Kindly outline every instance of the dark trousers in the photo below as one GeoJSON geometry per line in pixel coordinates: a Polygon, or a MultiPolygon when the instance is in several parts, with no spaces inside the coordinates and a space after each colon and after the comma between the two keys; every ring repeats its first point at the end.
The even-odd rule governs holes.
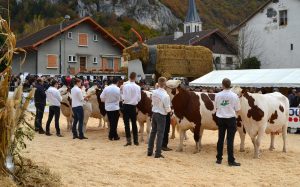
{"type": "Polygon", "coordinates": [[[60,134],[59,120],[60,116],[60,107],[58,106],[50,106],[49,109],[49,114],[48,119],[46,125],[46,132],[49,133],[50,133],[50,125],[52,121],[53,117],[55,117],[55,122],[56,134],[60,134]]]}
{"type": "Polygon", "coordinates": [[[115,110],[117,111],[107,111],[108,119],[110,123],[109,139],[117,138],[119,137],[117,131],[118,122],[120,114],[119,115],[119,110],[115,110]]]}
{"type": "Polygon", "coordinates": [[[83,133],[83,122],[84,114],[83,107],[81,106],[76,107],[72,108],[73,113],[74,117],[74,120],[72,128],[73,136],[78,136],[77,129],[77,123],[79,123],[78,127],[79,137],[83,137],[84,136],[83,133]]]}
{"type": "Polygon", "coordinates": [[[136,111],[136,106],[132,105],[124,104],[123,107],[123,116],[125,127],[125,131],[128,144],[129,143],[131,142],[131,138],[130,125],[129,120],[131,120],[133,136],[134,143],[138,143],[138,133],[136,121],[137,116],[136,111]]]}
{"type": "Polygon", "coordinates": [[[227,130],[227,146],[228,158],[228,162],[233,162],[235,161],[234,154],[234,139],[237,128],[236,125],[236,118],[234,117],[232,118],[218,118],[218,126],[219,130],[218,131],[218,135],[217,152],[218,152],[216,157],[218,160],[222,160],[223,153],[223,149],[225,134],[227,130]]]}
{"type": "Polygon", "coordinates": [[[153,150],[155,138],[157,135],[156,146],[156,150],[155,155],[157,156],[161,155],[162,143],[164,135],[165,128],[166,122],[166,116],[158,113],[153,113],[152,118],[152,127],[150,136],[148,144],[148,154],[152,154],[153,152],[153,150]]]}
{"type": "Polygon", "coordinates": [[[43,131],[42,125],[42,121],[44,113],[45,105],[41,104],[35,104],[36,110],[35,125],[35,129],[39,131],[43,131]]]}
{"type": "Polygon", "coordinates": [[[170,126],[171,121],[170,116],[170,115],[169,113],[166,117],[166,122],[164,134],[163,140],[162,147],[166,147],[164,148],[168,147],[169,138],[170,126]]]}

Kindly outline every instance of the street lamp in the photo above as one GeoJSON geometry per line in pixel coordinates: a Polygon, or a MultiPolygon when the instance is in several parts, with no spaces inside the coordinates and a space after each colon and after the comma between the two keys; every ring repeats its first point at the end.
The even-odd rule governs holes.
{"type": "Polygon", "coordinates": [[[192,38],[188,41],[189,45],[191,45],[191,41],[195,39],[200,37],[201,36],[197,35],[196,36],[192,38]]]}
{"type": "Polygon", "coordinates": [[[69,15],[65,15],[64,19],[60,22],[60,32],[59,47],[59,73],[61,76],[62,72],[62,56],[61,58],[62,54],[62,47],[61,43],[62,41],[62,37],[63,23],[66,21],[70,20],[70,16],[69,15]]]}

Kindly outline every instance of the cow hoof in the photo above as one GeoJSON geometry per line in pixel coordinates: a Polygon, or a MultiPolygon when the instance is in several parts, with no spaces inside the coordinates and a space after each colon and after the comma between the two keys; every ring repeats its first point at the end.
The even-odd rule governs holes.
{"type": "Polygon", "coordinates": [[[283,149],[283,152],[286,153],[287,153],[286,149],[283,149]]]}
{"type": "Polygon", "coordinates": [[[171,136],[170,139],[175,139],[175,136],[171,136]]]}
{"type": "Polygon", "coordinates": [[[245,152],[245,149],[240,149],[240,152],[245,152]]]}
{"type": "Polygon", "coordinates": [[[276,148],[273,147],[270,147],[269,150],[272,151],[276,148]]]}
{"type": "Polygon", "coordinates": [[[178,148],[177,147],[176,152],[183,152],[183,148],[178,148]]]}

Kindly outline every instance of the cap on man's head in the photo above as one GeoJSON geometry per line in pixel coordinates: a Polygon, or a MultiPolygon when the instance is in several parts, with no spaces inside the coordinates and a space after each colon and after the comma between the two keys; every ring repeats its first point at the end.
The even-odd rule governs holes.
{"type": "Polygon", "coordinates": [[[300,93],[300,88],[298,88],[297,90],[296,88],[296,93],[300,93]]]}

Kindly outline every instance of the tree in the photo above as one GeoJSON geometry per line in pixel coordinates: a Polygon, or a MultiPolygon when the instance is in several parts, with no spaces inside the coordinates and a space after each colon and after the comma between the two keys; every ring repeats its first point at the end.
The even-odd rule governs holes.
{"type": "Polygon", "coordinates": [[[45,21],[39,14],[38,16],[34,16],[34,20],[33,18],[32,22],[28,23],[24,25],[24,35],[28,35],[36,32],[44,28],[45,26],[45,21]]]}
{"type": "Polygon", "coordinates": [[[251,28],[247,25],[240,29],[238,39],[238,45],[237,43],[238,49],[238,57],[239,65],[241,66],[244,62],[244,60],[250,58],[254,56],[258,58],[262,55],[262,51],[261,49],[262,45],[262,41],[261,39],[254,29],[255,28],[251,28]]]}
{"type": "Polygon", "coordinates": [[[240,69],[260,69],[261,63],[256,57],[252,57],[244,59],[242,65],[241,63],[240,69]]]}

